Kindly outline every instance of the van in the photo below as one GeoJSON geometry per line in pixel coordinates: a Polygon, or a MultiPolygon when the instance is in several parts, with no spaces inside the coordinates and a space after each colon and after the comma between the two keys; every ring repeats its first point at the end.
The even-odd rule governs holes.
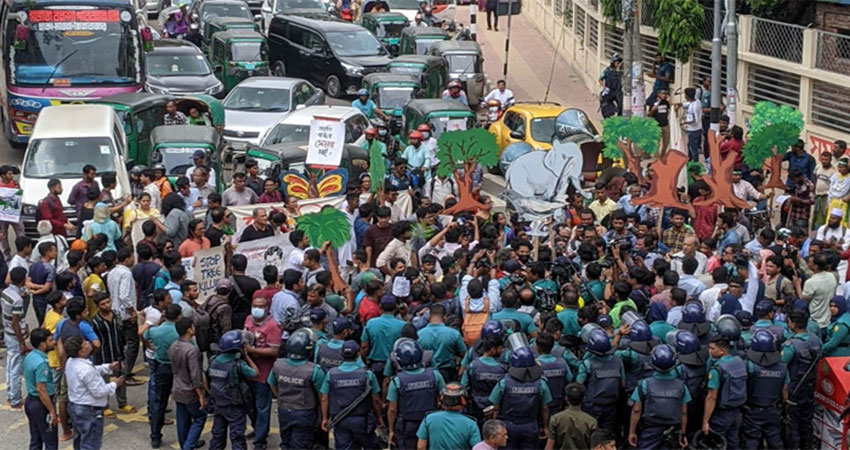
{"type": "Polygon", "coordinates": [[[108,172],[116,173],[117,187],[113,192],[114,198],[122,198],[131,192],[127,168],[127,144],[123,127],[115,111],[107,105],[63,105],[44,108],[39,115],[23,159],[19,185],[23,192],[21,213],[26,235],[35,238],[39,237],[36,228],[36,214],[38,203],[48,195],[48,180],[55,177],[61,181],[63,190],[60,196],[68,222],[76,224],[76,209],[67,203],[67,199],[74,185],[82,179],[83,166],[90,164],[97,169],[97,182],[102,187],[100,176],[108,172]]]}

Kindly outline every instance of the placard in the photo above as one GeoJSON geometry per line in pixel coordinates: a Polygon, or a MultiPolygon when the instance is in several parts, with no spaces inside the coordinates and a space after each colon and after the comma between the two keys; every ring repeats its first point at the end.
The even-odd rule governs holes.
{"type": "Polygon", "coordinates": [[[318,117],[314,117],[311,122],[308,149],[306,160],[307,165],[326,167],[338,167],[341,161],[345,140],[345,128],[344,123],[338,120],[318,117]]]}
{"type": "Polygon", "coordinates": [[[0,188],[0,221],[19,223],[21,220],[22,190],[17,188],[0,188]]]}
{"type": "Polygon", "coordinates": [[[214,294],[216,284],[220,279],[225,278],[226,274],[224,251],[224,246],[219,246],[208,249],[199,251],[194,253],[194,261],[193,266],[194,276],[193,281],[197,282],[200,293],[199,299],[205,299],[214,294]]]}
{"type": "Polygon", "coordinates": [[[247,258],[247,266],[245,271],[245,275],[253,278],[260,282],[261,285],[266,286],[263,277],[263,268],[267,265],[274,265],[282,276],[286,259],[293,248],[289,240],[289,233],[279,235],[251,241],[247,242],[240,242],[234,249],[234,254],[241,254],[247,258]]]}

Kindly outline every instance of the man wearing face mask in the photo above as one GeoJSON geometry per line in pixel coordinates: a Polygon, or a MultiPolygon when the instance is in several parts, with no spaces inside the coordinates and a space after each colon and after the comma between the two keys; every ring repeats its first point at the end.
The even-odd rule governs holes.
{"type": "Polygon", "coordinates": [[[267,380],[278,355],[281,342],[282,331],[277,322],[270,317],[269,310],[269,300],[260,296],[251,302],[251,316],[245,320],[245,330],[254,333],[254,345],[247,347],[247,351],[257,366],[258,372],[257,376],[251,379],[249,383],[253,392],[254,402],[254,407],[250,409],[249,414],[255,434],[253,442],[254,449],[266,447],[270,424],[272,397],[272,392],[267,380]]]}
{"type": "MultiPolygon", "coordinates": [[[[368,150],[372,147],[373,143],[377,143],[378,147],[381,149],[381,153],[386,159],[387,155],[387,146],[382,139],[378,138],[378,134],[382,130],[374,128],[368,128],[365,132],[365,141],[361,144],[364,149],[368,150]]],[[[386,131],[385,129],[382,131],[386,131]]]]}
{"type": "Polygon", "coordinates": [[[417,126],[417,131],[421,132],[423,136],[422,144],[425,148],[432,168],[437,166],[439,162],[436,156],[438,150],[437,141],[432,134],[430,125],[427,123],[423,123],[417,126]]]}

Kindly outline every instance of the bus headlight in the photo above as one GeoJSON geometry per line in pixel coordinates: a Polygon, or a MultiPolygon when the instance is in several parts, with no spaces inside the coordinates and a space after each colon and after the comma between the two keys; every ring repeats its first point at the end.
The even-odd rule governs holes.
{"type": "Polygon", "coordinates": [[[35,205],[27,204],[23,204],[22,207],[22,215],[27,216],[36,216],[37,208],[35,205]]]}

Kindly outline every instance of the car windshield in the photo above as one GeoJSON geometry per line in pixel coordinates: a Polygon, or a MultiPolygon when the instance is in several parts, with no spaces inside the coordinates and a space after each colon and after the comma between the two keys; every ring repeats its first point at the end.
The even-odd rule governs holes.
{"type": "Polygon", "coordinates": [[[115,171],[115,151],[111,141],[107,138],[54,138],[52,139],[36,139],[31,142],[27,152],[22,175],[31,178],[55,178],[79,177],[84,165],[91,164],[98,168],[99,173],[115,171]]]}
{"type": "Polygon", "coordinates": [[[247,18],[253,20],[253,17],[250,11],[246,5],[230,4],[208,4],[204,6],[202,14],[202,19],[205,23],[214,17],[228,17],[247,18]]]}
{"type": "Polygon", "coordinates": [[[189,168],[194,165],[192,158],[192,154],[199,148],[193,147],[162,147],[158,149],[159,153],[162,157],[161,163],[166,167],[166,173],[169,175],[184,175],[189,168]]]}
{"type": "Polygon", "coordinates": [[[357,31],[337,32],[331,32],[327,33],[328,42],[334,54],[341,57],[368,56],[382,55],[386,53],[385,49],[369,31],[362,29],[357,31]]]}
{"type": "Polygon", "coordinates": [[[309,142],[310,125],[278,124],[272,129],[261,144],[262,146],[266,146],[283,143],[298,142],[309,142]]]}
{"type": "Polygon", "coordinates": [[[433,43],[442,41],[444,39],[416,39],[415,42],[417,54],[423,55],[427,54],[430,47],[433,43]]]}
{"type": "Polygon", "coordinates": [[[304,10],[312,10],[325,11],[325,7],[318,0],[276,0],[274,14],[284,13],[289,10],[295,9],[304,10]]]}
{"type": "Polygon", "coordinates": [[[376,29],[377,37],[382,38],[392,38],[401,36],[401,32],[405,27],[405,23],[381,23],[379,27],[376,29]]]}
{"type": "Polygon", "coordinates": [[[205,58],[199,54],[165,54],[154,52],[147,54],[146,61],[147,74],[151,76],[163,77],[172,76],[201,76],[210,74],[211,70],[205,58]]]}
{"type": "Polygon", "coordinates": [[[230,50],[232,61],[247,61],[254,62],[263,61],[267,52],[265,43],[261,41],[237,41],[231,43],[230,50]]]}
{"type": "Polygon", "coordinates": [[[229,110],[252,111],[277,112],[284,112],[290,110],[290,91],[287,89],[279,89],[248,87],[242,87],[236,86],[226,98],[223,103],[224,108],[229,110]]]}
{"type": "Polygon", "coordinates": [[[400,10],[418,10],[419,6],[420,0],[389,0],[390,9],[391,11],[400,10]]]}
{"type": "Polygon", "coordinates": [[[477,56],[472,54],[453,54],[445,56],[449,64],[449,71],[453,73],[476,73],[477,65],[476,67],[477,56]]]}
{"type": "Polygon", "coordinates": [[[389,72],[391,73],[410,74],[419,77],[422,72],[421,68],[413,66],[394,65],[394,66],[389,67],[389,72]]]}
{"type": "Polygon", "coordinates": [[[533,140],[541,142],[551,143],[554,137],[555,125],[555,121],[556,117],[543,117],[539,118],[533,118],[530,125],[531,131],[531,136],[533,140]]]}
{"type": "Polygon", "coordinates": [[[383,109],[401,109],[405,103],[413,97],[414,87],[383,87],[379,89],[379,107],[383,109]]]}

